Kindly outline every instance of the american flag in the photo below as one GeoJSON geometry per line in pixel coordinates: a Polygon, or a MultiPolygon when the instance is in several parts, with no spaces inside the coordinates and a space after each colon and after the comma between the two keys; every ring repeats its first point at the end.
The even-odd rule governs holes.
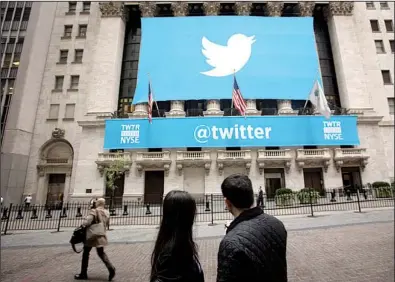
{"type": "Polygon", "coordinates": [[[151,83],[149,81],[148,96],[148,115],[149,123],[152,123],[152,118],[153,102],[154,102],[153,99],[153,95],[151,87],[151,83]]]}
{"type": "Polygon", "coordinates": [[[232,95],[232,101],[234,106],[239,112],[242,116],[245,116],[246,111],[247,107],[246,103],[244,100],[235,77],[234,78],[234,83],[232,95]]]}

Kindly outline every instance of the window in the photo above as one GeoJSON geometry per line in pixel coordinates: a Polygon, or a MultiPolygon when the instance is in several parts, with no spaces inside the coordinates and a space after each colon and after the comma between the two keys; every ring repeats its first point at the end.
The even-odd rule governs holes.
{"type": "Polygon", "coordinates": [[[72,77],[71,75],[70,85],[70,89],[77,90],[79,85],[79,76],[77,75],[73,75],[72,77]]]}
{"type": "Polygon", "coordinates": [[[74,119],[75,108],[75,104],[66,104],[65,113],[64,119],[74,119]]]}
{"type": "Polygon", "coordinates": [[[389,40],[390,48],[392,53],[395,53],[395,51],[394,40],[389,40]]]}
{"type": "Polygon", "coordinates": [[[75,14],[76,10],[77,3],[75,2],[69,2],[68,5],[68,14],[75,14]]]}
{"type": "Polygon", "coordinates": [[[385,85],[392,84],[391,76],[390,75],[390,71],[388,70],[383,70],[381,71],[382,73],[383,81],[385,85]]]}
{"type": "Polygon", "coordinates": [[[79,25],[79,28],[78,37],[85,38],[86,36],[87,29],[87,25],[79,25]]]}
{"type": "Polygon", "coordinates": [[[382,40],[375,40],[376,53],[378,54],[382,54],[385,53],[384,45],[382,40]]]}
{"type": "Polygon", "coordinates": [[[50,106],[49,115],[48,119],[56,120],[58,119],[59,111],[59,104],[51,104],[50,106]]]}
{"type": "Polygon", "coordinates": [[[393,32],[394,30],[393,25],[393,21],[391,20],[384,20],[385,25],[387,33],[388,32],[393,32]]]}
{"type": "Polygon", "coordinates": [[[76,49],[75,52],[74,62],[77,63],[82,63],[83,53],[83,49],[76,49]]]}
{"type": "Polygon", "coordinates": [[[372,32],[380,32],[380,29],[379,25],[378,20],[370,20],[370,24],[371,26],[372,32]]]}
{"type": "Polygon", "coordinates": [[[388,2],[380,2],[380,9],[389,9],[389,7],[388,2]]]}
{"type": "Polygon", "coordinates": [[[71,38],[72,34],[72,25],[65,25],[64,28],[64,33],[63,37],[66,38],[71,38]]]}
{"type": "Polygon", "coordinates": [[[375,7],[374,2],[366,2],[366,8],[369,9],[375,9],[375,7]]]}
{"type": "Polygon", "coordinates": [[[8,53],[6,53],[4,57],[4,61],[3,68],[8,68],[10,66],[11,62],[12,54],[8,53]]]}
{"type": "Polygon", "coordinates": [[[60,50],[60,54],[59,61],[60,64],[65,64],[67,63],[68,55],[68,50],[60,50]]]}
{"type": "Polygon", "coordinates": [[[55,79],[55,90],[62,90],[63,88],[64,76],[56,76],[55,79]]]}
{"type": "Polygon", "coordinates": [[[21,53],[14,53],[13,63],[12,64],[14,68],[14,66],[18,66],[20,65],[20,61],[21,53]]]}
{"type": "Polygon", "coordinates": [[[87,13],[89,13],[90,9],[91,2],[83,2],[82,12],[87,13]]]}
{"type": "Polygon", "coordinates": [[[394,115],[395,113],[395,106],[394,102],[395,104],[394,98],[388,98],[388,102],[389,110],[390,115],[394,115]]]}

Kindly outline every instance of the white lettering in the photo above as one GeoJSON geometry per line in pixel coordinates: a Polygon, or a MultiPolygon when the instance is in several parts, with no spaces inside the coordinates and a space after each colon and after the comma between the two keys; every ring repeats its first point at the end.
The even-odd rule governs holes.
{"type": "Polygon", "coordinates": [[[342,134],[324,134],[324,139],[327,140],[343,140],[342,134]]]}
{"type": "Polygon", "coordinates": [[[132,144],[139,143],[139,138],[137,137],[121,137],[121,144],[132,144]]]}
{"type": "Polygon", "coordinates": [[[264,137],[264,132],[263,128],[257,127],[259,128],[255,128],[254,133],[254,134],[257,139],[263,139],[264,137]]]}
{"type": "Polygon", "coordinates": [[[233,134],[233,128],[219,128],[219,132],[220,132],[221,139],[231,139],[233,134]]]}

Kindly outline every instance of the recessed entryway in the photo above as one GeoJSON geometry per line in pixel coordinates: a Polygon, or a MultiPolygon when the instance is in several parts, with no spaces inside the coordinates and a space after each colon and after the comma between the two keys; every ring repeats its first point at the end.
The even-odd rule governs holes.
{"type": "Polygon", "coordinates": [[[162,202],[164,190],[164,171],[145,171],[145,180],[144,201],[145,203],[156,204],[158,204],[162,202]]]}
{"type": "Polygon", "coordinates": [[[303,168],[304,178],[304,186],[306,186],[301,188],[312,188],[317,191],[321,193],[319,194],[324,194],[323,179],[323,177],[322,168],[305,168],[304,170],[303,168]]]}

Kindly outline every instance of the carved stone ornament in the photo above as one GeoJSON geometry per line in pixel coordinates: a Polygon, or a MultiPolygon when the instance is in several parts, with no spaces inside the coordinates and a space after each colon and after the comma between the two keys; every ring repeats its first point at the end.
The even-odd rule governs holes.
{"type": "Polygon", "coordinates": [[[173,15],[177,17],[186,16],[188,15],[189,11],[189,7],[187,2],[182,2],[178,1],[180,2],[171,2],[171,8],[173,12],[173,15]]]}
{"type": "Polygon", "coordinates": [[[281,17],[283,8],[284,7],[284,3],[282,2],[269,2],[267,3],[267,7],[268,15],[270,16],[277,17],[281,17]]]}
{"type": "Polygon", "coordinates": [[[211,162],[209,163],[205,163],[204,167],[206,172],[206,175],[209,175],[210,170],[211,166],[211,162]]]}
{"type": "Polygon", "coordinates": [[[56,128],[52,131],[52,137],[55,138],[64,138],[65,134],[65,130],[64,129],[56,128]]]}
{"type": "Polygon", "coordinates": [[[354,6],[354,2],[346,1],[339,2],[335,1],[337,2],[330,2],[327,8],[326,6],[324,10],[324,15],[326,19],[327,19],[332,16],[351,16],[353,13],[354,6]]]}
{"type": "Polygon", "coordinates": [[[138,4],[142,15],[142,17],[153,17],[155,16],[157,12],[157,8],[156,3],[152,2],[142,2],[138,4]]]}
{"type": "Polygon", "coordinates": [[[179,162],[176,166],[179,174],[180,177],[182,174],[183,165],[180,163],[179,162]]]}
{"type": "Polygon", "coordinates": [[[250,15],[251,10],[252,6],[252,3],[250,2],[236,2],[234,8],[237,15],[247,16],[250,15]]]}
{"type": "Polygon", "coordinates": [[[218,171],[220,176],[222,176],[224,167],[223,163],[217,163],[218,171]]]}
{"type": "Polygon", "coordinates": [[[203,9],[205,13],[206,16],[214,16],[218,15],[218,14],[220,10],[220,2],[204,2],[203,5],[203,9]]]}
{"type": "Polygon", "coordinates": [[[120,17],[124,20],[126,20],[126,15],[124,6],[123,2],[101,2],[100,4],[99,2],[99,7],[101,14],[102,18],[109,17],[120,17]]]}
{"type": "Polygon", "coordinates": [[[300,16],[305,17],[310,17],[314,14],[313,13],[315,6],[315,2],[299,2],[299,4],[300,16]]]}

